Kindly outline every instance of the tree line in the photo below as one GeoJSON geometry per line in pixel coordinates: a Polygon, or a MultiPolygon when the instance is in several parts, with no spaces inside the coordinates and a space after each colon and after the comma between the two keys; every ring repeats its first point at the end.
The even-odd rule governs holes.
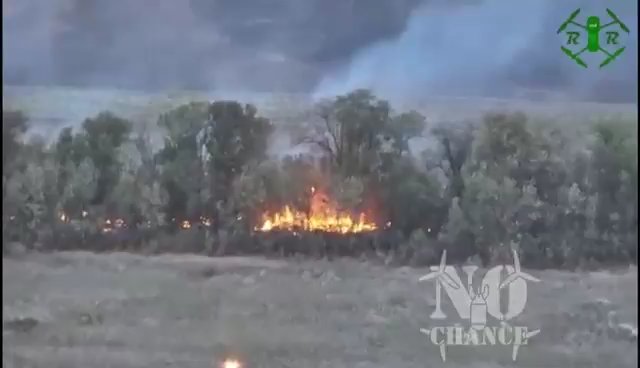
{"type": "MultiPolygon", "coordinates": [[[[380,233],[349,241],[332,236],[322,236],[323,248],[357,247],[358,242],[389,260],[404,263],[431,263],[444,248],[456,259],[476,257],[485,264],[504,261],[512,249],[519,250],[523,264],[533,267],[572,267],[595,264],[637,262],[637,122],[615,119],[579,125],[550,120],[533,121],[523,113],[490,113],[480,121],[430,123],[418,111],[396,112],[390,103],[363,89],[316,104],[309,122],[293,134],[297,142],[315,147],[323,153],[321,160],[304,156],[273,159],[266,154],[276,129],[270,120],[261,116],[254,106],[233,101],[192,102],[162,114],[156,122],[164,141],[159,149],[152,147],[148,131],[136,130],[137,124],[107,111],[85,120],[79,129],[64,128],[50,145],[38,137],[27,139],[29,118],[19,111],[3,111],[3,250],[13,241],[35,249],[79,249],[110,250],[123,248],[153,251],[188,251],[220,254],[267,251],[275,235],[258,238],[252,230],[263,211],[288,204],[301,208],[308,206],[310,186],[321,186],[345,209],[370,211],[380,225],[380,233]],[[419,158],[410,149],[410,140],[426,136],[432,142],[419,158]],[[125,226],[119,230],[112,223],[117,220],[125,226]]],[[[299,238],[287,242],[307,243],[299,238]]]]}

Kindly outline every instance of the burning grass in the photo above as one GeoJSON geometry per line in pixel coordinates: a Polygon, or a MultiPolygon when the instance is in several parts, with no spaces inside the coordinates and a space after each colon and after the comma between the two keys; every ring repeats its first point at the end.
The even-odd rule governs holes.
{"type": "Polygon", "coordinates": [[[293,209],[288,204],[278,211],[272,212],[268,212],[262,215],[262,222],[253,229],[262,232],[268,232],[274,230],[303,231],[316,231],[345,234],[369,232],[376,230],[379,227],[373,222],[368,220],[365,213],[361,212],[355,216],[347,211],[341,211],[335,201],[331,200],[327,194],[313,187],[310,190],[311,195],[310,202],[310,207],[308,212],[293,209]]]}

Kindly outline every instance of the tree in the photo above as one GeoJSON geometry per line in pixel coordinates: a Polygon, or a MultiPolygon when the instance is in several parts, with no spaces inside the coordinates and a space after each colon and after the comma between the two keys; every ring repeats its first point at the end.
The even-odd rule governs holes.
{"type": "MultiPolygon", "coordinates": [[[[388,102],[376,98],[369,90],[357,90],[351,93],[320,104],[316,107],[323,124],[316,124],[314,135],[305,137],[304,141],[314,143],[324,150],[341,173],[353,175],[361,175],[369,172],[370,162],[375,156],[385,134],[393,131],[389,127],[391,108],[388,102]]],[[[397,129],[394,133],[403,133],[402,129],[397,129]]]]}
{"type": "Polygon", "coordinates": [[[496,178],[489,176],[486,170],[481,170],[464,179],[467,184],[467,191],[460,205],[472,234],[477,251],[485,264],[507,260],[511,249],[518,249],[521,245],[523,234],[531,233],[531,228],[536,221],[542,218],[540,208],[544,204],[538,199],[536,188],[531,183],[519,188],[514,179],[508,177],[496,178]]]}
{"type": "Polygon", "coordinates": [[[389,175],[376,185],[382,196],[384,208],[387,213],[387,219],[392,222],[393,227],[402,231],[408,236],[414,229],[423,228],[433,235],[437,234],[446,216],[446,204],[443,200],[441,191],[433,178],[416,168],[414,163],[408,158],[402,158],[397,160],[389,175]]]}
{"type": "Polygon", "coordinates": [[[168,199],[165,210],[169,218],[190,218],[205,215],[207,205],[210,201],[209,189],[205,178],[208,155],[205,144],[201,139],[209,117],[209,102],[193,102],[176,108],[160,116],[157,124],[166,131],[164,147],[157,153],[156,158],[161,170],[161,183],[168,195],[168,199]]]}
{"type": "Polygon", "coordinates": [[[391,140],[393,146],[397,154],[399,155],[409,151],[409,139],[420,136],[427,124],[425,117],[416,111],[409,111],[393,117],[389,123],[385,126],[385,140],[391,140]]]}
{"type": "Polygon", "coordinates": [[[57,145],[57,155],[64,165],[69,158],[77,165],[86,158],[90,158],[98,173],[97,186],[92,204],[102,204],[118,182],[120,173],[118,148],[128,141],[132,126],[131,122],[116,116],[109,112],[102,112],[95,117],[87,119],[83,122],[81,131],[73,137],[69,129],[62,130],[57,145]]]}
{"type": "Polygon", "coordinates": [[[20,151],[23,147],[23,137],[27,130],[28,129],[26,116],[21,111],[14,111],[8,110],[3,112],[3,121],[2,130],[3,142],[2,146],[3,152],[3,204],[7,198],[7,187],[9,179],[14,172],[18,159],[20,151]]]}
{"type": "Polygon", "coordinates": [[[462,169],[471,154],[473,141],[474,128],[470,123],[464,122],[453,123],[452,121],[446,123],[442,123],[435,127],[433,133],[438,140],[442,147],[443,164],[441,167],[448,177],[449,187],[449,195],[452,199],[453,197],[462,198],[465,191],[465,185],[463,177],[462,169]]]}
{"type": "Polygon", "coordinates": [[[87,209],[94,198],[98,183],[98,172],[93,162],[90,158],[86,158],[77,165],[68,162],[66,172],[70,174],[66,183],[61,197],[62,207],[65,213],[69,214],[78,214],[87,209]]]}
{"type": "Polygon", "coordinates": [[[193,103],[179,107],[160,117],[159,125],[167,131],[164,148],[156,156],[162,168],[163,185],[169,194],[167,213],[172,217],[204,215],[213,218],[214,231],[224,222],[220,215],[235,210],[222,207],[234,205],[229,200],[234,188],[239,186],[233,182],[244,173],[246,168],[263,159],[265,155],[269,136],[273,128],[268,119],[257,116],[257,110],[251,105],[243,105],[234,101],[218,101],[211,103],[193,103]]]}
{"type": "Polygon", "coordinates": [[[253,162],[261,160],[265,157],[269,137],[273,129],[271,122],[265,118],[257,116],[257,109],[251,105],[243,105],[234,101],[215,101],[209,107],[209,118],[203,136],[203,141],[209,157],[208,172],[210,176],[211,191],[217,209],[225,204],[227,195],[230,191],[233,180],[241,174],[245,166],[253,162]]]}
{"type": "Polygon", "coordinates": [[[479,132],[479,136],[474,145],[474,163],[486,166],[491,176],[507,176],[516,180],[516,185],[520,186],[530,179],[530,172],[520,164],[531,161],[533,150],[533,137],[528,128],[527,117],[521,113],[506,114],[502,113],[486,114],[484,123],[479,132]]]}
{"type": "Polygon", "coordinates": [[[22,141],[24,134],[28,131],[27,118],[21,111],[15,111],[9,110],[7,111],[3,111],[3,122],[2,126],[3,144],[3,175],[10,172],[13,163],[18,156],[19,151],[22,146],[22,141]]]}
{"type": "Polygon", "coordinates": [[[596,224],[602,240],[606,242],[626,257],[636,258],[637,254],[637,202],[638,198],[637,185],[638,172],[637,149],[637,127],[635,123],[615,121],[611,122],[600,122],[594,126],[595,141],[592,147],[592,163],[590,179],[593,191],[597,198],[596,224]]]}
{"type": "Polygon", "coordinates": [[[17,172],[9,178],[6,187],[6,197],[3,203],[3,216],[7,217],[3,223],[3,239],[10,238],[24,242],[29,245],[34,245],[40,239],[40,231],[46,226],[51,224],[50,217],[55,208],[51,202],[51,189],[55,187],[55,171],[53,166],[48,162],[28,162],[23,170],[17,172]]]}

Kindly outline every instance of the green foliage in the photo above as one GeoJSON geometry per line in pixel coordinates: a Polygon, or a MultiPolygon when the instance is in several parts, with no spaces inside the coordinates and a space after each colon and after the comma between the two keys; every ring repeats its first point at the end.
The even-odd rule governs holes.
{"type": "Polygon", "coordinates": [[[408,140],[422,132],[426,125],[425,118],[415,111],[393,116],[393,112],[389,103],[374,96],[370,90],[357,90],[346,95],[337,97],[331,101],[325,101],[317,106],[318,114],[321,120],[316,126],[316,131],[310,136],[306,137],[305,141],[315,143],[325,151],[330,157],[337,170],[343,175],[368,175],[372,173],[373,163],[379,159],[379,154],[383,152],[398,155],[408,150],[408,140]]]}
{"type": "Polygon", "coordinates": [[[238,217],[256,220],[257,211],[265,206],[267,202],[267,191],[264,178],[266,168],[255,165],[247,168],[238,176],[234,180],[232,186],[230,199],[233,207],[238,217]]]}
{"type": "Polygon", "coordinates": [[[31,246],[37,242],[39,228],[50,219],[46,216],[51,213],[50,204],[47,200],[48,189],[48,180],[54,172],[49,166],[34,162],[27,164],[25,170],[14,173],[8,180],[6,191],[6,197],[3,203],[3,209],[10,218],[3,223],[3,235],[9,239],[20,240],[31,246]]]}
{"type": "Polygon", "coordinates": [[[21,111],[3,111],[2,133],[3,137],[3,173],[11,169],[10,165],[14,162],[19,153],[19,151],[22,146],[21,141],[28,128],[27,122],[27,118],[21,111]]]}
{"type": "Polygon", "coordinates": [[[219,101],[211,103],[193,103],[179,107],[161,116],[158,125],[166,129],[167,135],[164,146],[157,156],[161,168],[163,185],[168,194],[167,214],[172,218],[191,218],[201,215],[217,217],[216,213],[228,198],[235,179],[242,174],[244,167],[260,160],[264,157],[272,127],[268,120],[258,116],[255,107],[248,105],[244,106],[234,101],[219,101]]]}
{"type": "Polygon", "coordinates": [[[206,102],[193,102],[188,104],[180,106],[160,116],[158,122],[158,126],[166,130],[166,137],[169,141],[167,146],[178,145],[189,142],[189,139],[194,138],[202,128],[208,119],[209,115],[208,112],[209,104],[206,102]]]}
{"type": "Polygon", "coordinates": [[[518,187],[516,181],[510,178],[495,179],[482,172],[477,172],[467,179],[467,191],[461,205],[469,225],[465,230],[470,231],[475,241],[475,245],[480,255],[485,261],[504,260],[500,258],[508,255],[512,247],[519,247],[523,234],[527,233],[531,224],[540,218],[539,208],[541,204],[537,196],[537,191],[534,185],[528,184],[522,187],[518,187]]]}
{"type": "Polygon", "coordinates": [[[366,192],[365,191],[365,182],[360,178],[351,176],[351,177],[342,178],[335,184],[335,193],[334,197],[341,206],[347,209],[360,209],[365,199],[366,192]]]}
{"type": "Polygon", "coordinates": [[[65,172],[70,173],[70,176],[65,184],[64,190],[61,194],[62,205],[65,211],[70,214],[79,214],[83,210],[88,208],[92,199],[95,197],[95,193],[97,189],[98,177],[97,169],[90,158],[86,158],[77,165],[69,162],[65,172]]]}
{"type": "Polygon", "coordinates": [[[326,159],[299,157],[278,161],[266,159],[267,144],[274,127],[269,120],[259,116],[255,107],[233,101],[197,102],[180,106],[160,116],[157,123],[164,133],[164,145],[155,153],[146,132],[132,133],[133,123],[106,112],[86,120],[78,132],[66,127],[50,147],[40,138],[24,139],[28,122],[20,112],[3,112],[3,240],[20,241],[29,245],[110,247],[135,243],[157,251],[203,251],[218,254],[258,251],[306,252],[322,255],[382,252],[385,259],[424,265],[435,261],[444,248],[454,262],[478,255],[485,264],[510,261],[510,249],[518,249],[525,266],[550,267],[574,267],[593,262],[635,262],[637,255],[637,131],[636,122],[606,121],[578,129],[560,125],[555,121],[532,121],[520,113],[490,114],[479,124],[466,122],[440,123],[432,127],[426,168],[409,154],[409,140],[425,133],[426,119],[417,112],[395,113],[389,103],[362,89],[316,105],[315,132],[307,132],[304,140],[324,149],[326,159]],[[344,209],[371,212],[382,231],[353,238],[322,234],[265,234],[265,244],[251,231],[261,213],[288,205],[301,209],[308,208],[312,186],[326,192],[344,209]],[[110,235],[101,234],[105,219],[123,218],[129,226],[110,235]],[[192,221],[193,227],[165,237],[164,225],[192,221]],[[73,219],[61,224],[61,212],[73,219]],[[67,237],[68,228],[77,236],[67,237]]]}
{"type": "Polygon", "coordinates": [[[69,160],[78,166],[86,157],[91,160],[97,172],[97,185],[94,196],[91,200],[93,204],[102,204],[110,192],[118,182],[120,173],[120,165],[118,153],[118,148],[130,139],[132,123],[116,116],[109,112],[102,112],[95,117],[87,119],[83,122],[81,131],[74,135],[69,128],[63,130],[60,135],[56,147],[56,155],[63,166],[62,172],[63,183],[70,173],[64,171],[69,160]]]}
{"type": "Polygon", "coordinates": [[[465,192],[465,186],[462,169],[467,162],[472,150],[474,128],[471,124],[464,122],[448,122],[440,124],[434,128],[433,133],[441,145],[442,157],[440,167],[445,173],[448,179],[449,196],[452,198],[456,197],[462,198],[465,192]]]}
{"type": "Polygon", "coordinates": [[[595,221],[602,240],[610,243],[621,252],[630,257],[637,257],[637,213],[638,189],[637,132],[637,125],[623,122],[601,123],[595,125],[594,130],[596,138],[592,148],[592,161],[591,176],[589,181],[592,185],[592,192],[597,198],[595,221]]]}
{"type": "Polygon", "coordinates": [[[398,153],[409,152],[409,139],[420,136],[420,135],[426,127],[426,118],[416,111],[411,111],[406,113],[402,113],[392,118],[392,120],[385,127],[387,137],[392,139],[394,148],[398,153]]]}
{"type": "Polygon", "coordinates": [[[382,195],[382,206],[394,227],[402,231],[407,235],[417,228],[424,228],[433,234],[437,234],[446,210],[446,204],[443,200],[441,190],[432,177],[416,168],[414,163],[409,158],[403,158],[398,160],[388,175],[379,184],[382,195]]]}
{"type": "Polygon", "coordinates": [[[228,182],[241,172],[243,166],[253,161],[262,159],[266,153],[268,138],[274,128],[268,119],[257,116],[257,109],[251,105],[243,106],[239,103],[234,101],[216,101],[209,106],[209,120],[205,134],[205,144],[210,155],[213,174],[221,183],[228,182]]]}

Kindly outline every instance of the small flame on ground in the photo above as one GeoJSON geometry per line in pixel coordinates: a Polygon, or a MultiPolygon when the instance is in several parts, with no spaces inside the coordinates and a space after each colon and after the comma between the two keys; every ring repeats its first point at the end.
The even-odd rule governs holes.
{"type": "Polygon", "coordinates": [[[200,220],[203,225],[208,227],[211,226],[211,219],[210,219],[206,217],[202,217],[201,215],[200,220]]]}
{"type": "Polygon", "coordinates": [[[239,361],[234,359],[227,359],[222,363],[221,368],[240,368],[242,367],[239,361]]]}
{"type": "MultiPolygon", "coordinates": [[[[121,228],[128,228],[129,226],[122,218],[118,218],[112,219],[105,219],[101,229],[103,233],[108,233],[121,228]]],[[[185,220],[183,221],[179,221],[179,225],[181,229],[190,229],[193,225],[192,221],[185,220]]],[[[72,221],[70,217],[64,212],[60,212],[58,219],[62,222],[68,223],[72,221]]],[[[212,226],[212,219],[202,216],[199,219],[201,224],[207,227],[212,226]]],[[[88,218],[88,212],[84,210],[81,213],[82,218],[88,218]]],[[[151,227],[151,222],[147,220],[144,224],[147,228],[151,227]]],[[[11,216],[9,220],[14,220],[16,216],[11,216]]],[[[171,221],[177,221],[174,217],[171,221]]],[[[196,220],[195,223],[199,223],[196,220]]]]}

